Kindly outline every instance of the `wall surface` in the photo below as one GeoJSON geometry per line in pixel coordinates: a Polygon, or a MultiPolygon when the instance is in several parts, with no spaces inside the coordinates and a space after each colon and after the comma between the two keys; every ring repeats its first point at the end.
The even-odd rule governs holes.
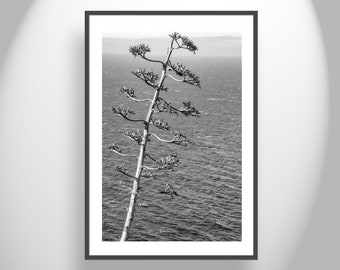
{"type": "MultiPolygon", "coordinates": [[[[340,149],[340,122],[336,120],[340,112],[339,99],[340,79],[338,75],[340,56],[338,50],[340,43],[337,26],[340,22],[338,14],[340,3],[332,0],[312,0],[320,23],[326,49],[329,72],[330,97],[320,96],[320,109],[313,98],[306,99],[306,103],[300,107],[301,111],[320,111],[320,115],[305,115],[307,120],[315,119],[315,123],[328,131],[310,135],[316,142],[315,149],[319,149],[321,161],[313,168],[304,166],[296,169],[303,177],[313,170],[317,173],[314,187],[306,187],[306,193],[295,197],[285,207],[273,200],[273,204],[283,210],[282,216],[293,217],[289,213],[297,201],[297,208],[309,204],[304,209],[306,213],[294,216],[295,220],[285,220],[287,231],[282,230],[283,224],[272,228],[264,222],[277,212],[267,207],[260,198],[259,258],[258,262],[227,261],[84,261],[84,125],[83,121],[84,105],[84,88],[83,9],[110,9],[109,2],[99,5],[97,1],[81,1],[68,5],[58,1],[2,0],[0,4],[0,115],[0,269],[10,270],[23,269],[132,269],[138,267],[144,269],[196,268],[265,270],[336,269],[340,266],[336,251],[340,238],[340,220],[336,205],[340,205],[340,197],[337,193],[340,188],[337,155],[340,149]],[[273,246],[270,240],[271,235],[277,240],[273,246]],[[278,226],[283,234],[277,235],[278,226]],[[323,136],[328,136],[325,146],[323,136]],[[327,108],[331,112],[328,120],[327,108]]],[[[279,170],[281,166],[262,154],[260,158],[260,194],[265,199],[270,192],[279,193],[273,185],[265,182],[275,168],[279,170]],[[274,165],[269,168],[265,167],[264,163],[274,165]]],[[[275,10],[286,9],[286,15],[294,21],[294,10],[310,9],[308,1],[293,1],[276,8],[274,4],[262,5],[263,23],[268,19],[275,20],[275,10]],[[269,9],[274,10],[273,17],[269,18],[269,9]]],[[[268,139],[275,143],[286,138],[286,133],[278,134],[270,133],[276,126],[275,122],[259,121],[260,152],[262,140],[269,133],[268,139]]],[[[263,102],[277,102],[277,97],[263,92],[259,110],[274,109],[263,102]]],[[[324,72],[322,56],[316,56],[311,65],[320,64],[320,73],[324,72]]],[[[270,26],[260,25],[260,38],[266,39],[265,31],[270,31],[270,26]]],[[[267,63],[264,43],[260,53],[260,64],[267,63]]],[[[308,10],[304,16],[309,20],[318,34],[318,27],[308,15],[315,12],[308,10]]],[[[304,128],[297,129],[302,137],[311,129],[312,123],[304,128]]],[[[260,69],[260,78],[266,78],[268,66],[260,69]]],[[[316,75],[315,82],[321,86],[327,84],[322,78],[318,80],[316,75]]],[[[309,46],[319,50],[322,46],[317,41],[309,46]]],[[[225,1],[226,5],[236,6],[235,1],[225,1]]],[[[299,156],[302,152],[297,147],[293,156],[299,156]]],[[[301,63],[296,59],[291,70],[301,63]]],[[[316,74],[318,67],[313,68],[310,74],[316,74]]],[[[262,83],[263,89],[268,89],[268,84],[262,83]]],[[[298,37],[302,33],[290,33],[298,37]]],[[[306,160],[310,151],[306,148],[306,160]]],[[[268,48],[267,55],[274,52],[268,48]]],[[[256,9],[255,4],[248,9],[256,9]]],[[[303,48],[310,49],[307,43],[303,48]]],[[[262,144],[265,154],[266,145],[262,144]]]]}
{"type": "Polygon", "coordinates": [[[339,1],[327,0],[313,0],[313,2],[321,27],[325,44],[329,71],[330,89],[330,117],[329,134],[325,166],[321,184],[312,217],[306,230],[304,238],[296,255],[291,267],[292,270],[309,269],[339,269],[340,263],[338,256],[338,250],[340,239],[340,215],[338,209],[340,202],[340,197],[338,193],[340,189],[339,157],[340,147],[340,123],[339,119],[340,111],[340,78],[339,74],[340,66],[340,54],[339,50],[340,44],[340,36],[336,27],[340,24],[339,13],[340,5],[339,1]]]}

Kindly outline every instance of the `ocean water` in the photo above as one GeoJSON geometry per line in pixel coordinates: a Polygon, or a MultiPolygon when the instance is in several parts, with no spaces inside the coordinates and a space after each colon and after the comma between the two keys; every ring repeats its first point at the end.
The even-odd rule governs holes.
{"type": "MultiPolygon", "coordinates": [[[[178,167],[172,172],[155,172],[156,178],[141,178],[142,190],[138,196],[136,212],[130,230],[129,241],[242,241],[242,185],[241,94],[241,58],[210,58],[191,55],[171,61],[176,62],[180,61],[199,76],[201,80],[201,89],[185,84],[166,79],[165,83],[169,88],[169,92],[162,92],[161,96],[175,106],[180,107],[182,101],[190,101],[202,113],[200,118],[171,115],[164,113],[156,114],[167,121],[172,128],[177,128],[187,134],[192,143],[186,147],[162,143],[154,139],[147,146],[147,152],[158,158],[166,157],[170,153],[177,153],[180,160],[178,167]],[[160,193],[166,183],[171,184],[179,196],[172,197],[160,193]]],[[[160,74],[161,68],[159,64],[146,62],[128,55],[127,56],[103,54],[103,146],[102,213],[103,221],[102,225],[103,241],[118,241],[122,231],[130,198],[130,190],[125,186],[132,187],[132,179],[113,171],[115,165],[123,164],[133,176],[138,162],[134,157],[124,158],[107,150],[105,146],[112,143],[118,144],[126,153],[139,155],[139,145],[121,135],[126,128],[144,128],[141,123],[127,122],[111,112],[110,106],[124,105],[136,112],[134,119],[145,119],[149,103],[136,103],[119,93],[118,89],[123,86],[133,87],[138,98],[152,98],[154,90],[130,73],[136,68],[146,68],[160,74]]],[[[171,139],[171,135],[152,127],[152,131],[165,138],[171,139]]],[[[152,162],[148,159],[145,164],[152,166],[152,162]]]]}

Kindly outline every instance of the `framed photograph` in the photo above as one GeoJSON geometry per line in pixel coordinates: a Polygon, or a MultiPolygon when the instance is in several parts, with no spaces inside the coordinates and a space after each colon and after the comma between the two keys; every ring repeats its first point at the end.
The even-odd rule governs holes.
{"type": "Polygon", "coordinates": [[[85,11],[86,101],[86,141],[85,250],[85,259],[257,259],[257,11],[85,11]]]}

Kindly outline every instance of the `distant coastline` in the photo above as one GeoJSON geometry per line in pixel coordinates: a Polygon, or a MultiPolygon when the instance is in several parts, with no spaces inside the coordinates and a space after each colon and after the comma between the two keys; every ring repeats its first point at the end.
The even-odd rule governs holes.
{"type": "MultiPolygon", "coordinates": [[[[242,51],[242,37],[235,35],[222,35],[224,36],[208,37],[200,37],[194,38],[195,42],[199,48],[198,55],[203,57],[205,56],[228,57],[241,57],[242,51]]],[[[168,38],[137,38],[133,39],[125,38],[107,37],[103,37],[102,41],[102,45],[103,53],[126,53],[129,47],[133,44],[138,44],[143,43],[148,44],[151,48],[151,54],[158,55],[164,55],[164,48],[167,48],[168,44],[168,38]]],[[[176,54],[182,56],[191,55],[186,51],[177,51],[176,54]]]]}

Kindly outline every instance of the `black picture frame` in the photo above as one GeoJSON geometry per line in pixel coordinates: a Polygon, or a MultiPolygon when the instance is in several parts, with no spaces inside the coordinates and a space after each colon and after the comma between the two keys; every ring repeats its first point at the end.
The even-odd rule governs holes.
{"type": "Polygon", "coordinates": [[[258,202],[257,204],[258,196],[257,162],[258,149],[257,142],[258,116],[257,112],[258,104],[258,11],[85,11],[85,259],[88,260],[141,260],[157,260],[161,259],[172,260],[246,260],[256,260],[258,257],[258,202]],[[141,16],[148,15],[160,15],[164,16],[179,15],[190,15],[237,16],[251,16],[253,21],[253,254],[247,255],[199,255],[195,256],[189,255],[177,256],[169,255],[120,255],[91,255],[90,252],[90,187],[90,133],[90,68],[90,22],[92,16],[123,16],[126,15],[137,15],[141,16]]]}

